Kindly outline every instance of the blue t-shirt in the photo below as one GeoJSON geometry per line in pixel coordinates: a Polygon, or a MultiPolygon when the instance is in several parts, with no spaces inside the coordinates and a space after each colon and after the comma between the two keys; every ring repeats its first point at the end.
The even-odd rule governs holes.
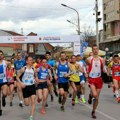
{"type": "Polygon", "coordinates": [[[48,75],[49,77],[48,68],[45,68],[47,69],[43,71],[41,66],[38,73],[38,79],[47,80],[48,75]]]}
{"type": "MultiPolygon", "coordinates": [[[[51,59],[46,62],[51,66],[49,67],[54,67],[56,63],[55,60],[51,59]]],[[[54,76],[52,68],[49,70],[51,70],[52,76],[54,76]]]]}
{"type": "Polygon", "coordinates": [[[67,61],[65,65],[63,65],[60,63],[59,63],[57,71],[58,79],[58,83],[65,83],[69,81],[69,79],[64,77],[64,73],[65,75],[67,73],[68,75],[69,71],[68,63],[67,61]]]}
{"type": "Polygon", "coordinates": [[[52,67],[54,67],[56,63],[55,64],[55,60],[51,59],[46,62],[52,67]]]}
{"type": "Polygon", "coordinates": [[[26,65],[26,63],[24,59],[20,59],[22,60],[15,60],[14,65],[17,73],[16,73],[17,75],[18,71],[26,65]]]}

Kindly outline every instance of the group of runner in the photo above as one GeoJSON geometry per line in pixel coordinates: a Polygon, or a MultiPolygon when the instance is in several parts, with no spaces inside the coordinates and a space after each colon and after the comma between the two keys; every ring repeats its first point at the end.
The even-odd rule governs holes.
{"type": "Polygon", "coordinates": [[[42,107],[40,113],[45,115],[46,111],[47,110],[45,110],[48,105],[47,102],[48,95],[49,93],[51,97],[51,101],[54,101],[53,92],[53,90],[55,94],[58,98],[58,101],[61,106],[60,107],[60,108],[63,112],[65,109],[65,104],[67,99],[68,93],[70,97],[72,97],[71,101],[71,105],[75,107],[76,100],[79,99],[82,103],[86,104],[85,91],[86,80],[88,80],[88,83],[90,90],[88,101],[89,104],[93,104],[93,108],[91,114],[92,118],[96,120],[96,109],[98,105],[100,92],[103,86],[102,73],[106,73],[108,77],[109,76],[112,76],[113,81],[111,85],[114,89],[115,95],[117,102],[120,102],[120,97],[119,93],[120,85],[120,58],[118,55],[114,55],[112,60],[111,61],[108,65],[108,67],[105,63],[105,60],[98,55],[99,51],[98,47],[94,44],[92,48],[92,53],[90,53],[90,56],[84,61],[82,56],[80,55],[76,55],[78,56],[72,55],[70,59],[66,56],[65,52],[61,52],[59,60],[56,61],[51,58],[51,54],[50,52],[46,52],[45,57],[42,59],[37,59],[36,63],[33,57],[34,56],[28,56],[24,59],[22,59],[21,54],[19,51],[15,59],[8,60],[4,60],[4,54],[1,50],[0,53],[0,89],[2,92],[2,106],[5,107],[6,103],[6,98],[9,94],[10,100],[10,106],[14,105],[13,104],[13,96],[17,86],[17,90],[19,98],[19,106],[23,108],[23,97],[24,99],[24,104],[27,106],[31,105],[30,111],[30,115],[29,120],[33,120],[34,118],[36,102],[36,99],[38,103],[42,102],[42,107]],[[58,88],[57,86],[58,83],[58,88]]]}

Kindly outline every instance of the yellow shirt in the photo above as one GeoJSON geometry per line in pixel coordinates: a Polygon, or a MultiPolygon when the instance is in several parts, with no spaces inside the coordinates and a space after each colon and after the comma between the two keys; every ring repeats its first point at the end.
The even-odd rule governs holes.
{"type": "Polygon", "coordinates": [[[77,64],[73,65],[74,64],[71,64],[73,71],[74,69],[74,74],[70,76],[70,79],[69,80],[73,82],[80,82],[79,73],[79,71],[77,69],[77,64]]]}

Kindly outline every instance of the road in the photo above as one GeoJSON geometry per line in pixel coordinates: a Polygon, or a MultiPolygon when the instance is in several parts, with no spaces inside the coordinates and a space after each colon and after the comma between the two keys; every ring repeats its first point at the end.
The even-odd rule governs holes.
{"type": "MultiPolygon", "coordinates": [[[[47,113],[45,115],[41,115],[40,112],[41,104],[38,104],[37,102],[36,109],[35,120],[71,120],[92,120],[91,115],[91,106],[87,104],[81,104],[83,103],[76,104],[74,108],[71,105],[71,100],[72,99],[68,98],[65,108],[66,109],[65,112],[60,111],[60,106],[57,101],[57,100],[56,96],[53,103],[51,102],[49,97],[48,100],[49,107],[45,109],[47,113]]],[[[113,97],[112,90],[107,88],[107,85],[104,85],[104,87],[101,93],[100,98],[99,105],[97,113],[97,120],[120,120],[120,104],[117,103],[113,97]]],[[[27,120],[29,116],[29,107],[20,108],[18,105],[18,99],[17,95],[15,95],[12,108],[9,106],[8,97],[7,100],[7,104],[5,108],[1,108],[3,109],[3,114],[0,118],[0,120],[27,120]]],[[[89,89],[87,86],[86,98],[88,98],[89,90],[89,89]]]]}

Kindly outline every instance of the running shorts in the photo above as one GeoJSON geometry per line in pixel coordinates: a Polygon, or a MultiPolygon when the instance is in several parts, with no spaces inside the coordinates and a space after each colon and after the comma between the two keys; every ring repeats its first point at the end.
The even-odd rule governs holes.
{"type": "Polygon", "coordinates": [[[59,89],[63,88],[65,92],[68,92],[69,86],[68,82],[64,82],[66,83],[58,83],[58,87],[59,89]]]}
{"type": "Polygon", "coordinates": [[[48,87],[48,86],[47,82],[42,82],[38,84],[36,88],[37,90],[42,89],[47,89],[48,87]]]}
{"type": "Polygon", "coordinates": [[[89,78],[89,82],[88,80],[89,84],[89,85],[93,85],[97,88],[95,89],[102,89],[103,85],[103,81],[101,77],[97,78],[89,78]]]}
{"type": "Polygon", "coordinates": [[[28,98],[32,96],[32,95],[36,95],[36,90],[35,85],[30,85],[32,86],[26,86],[26,87],[22,89],[23,93],[23,98],[28,98]]]}

